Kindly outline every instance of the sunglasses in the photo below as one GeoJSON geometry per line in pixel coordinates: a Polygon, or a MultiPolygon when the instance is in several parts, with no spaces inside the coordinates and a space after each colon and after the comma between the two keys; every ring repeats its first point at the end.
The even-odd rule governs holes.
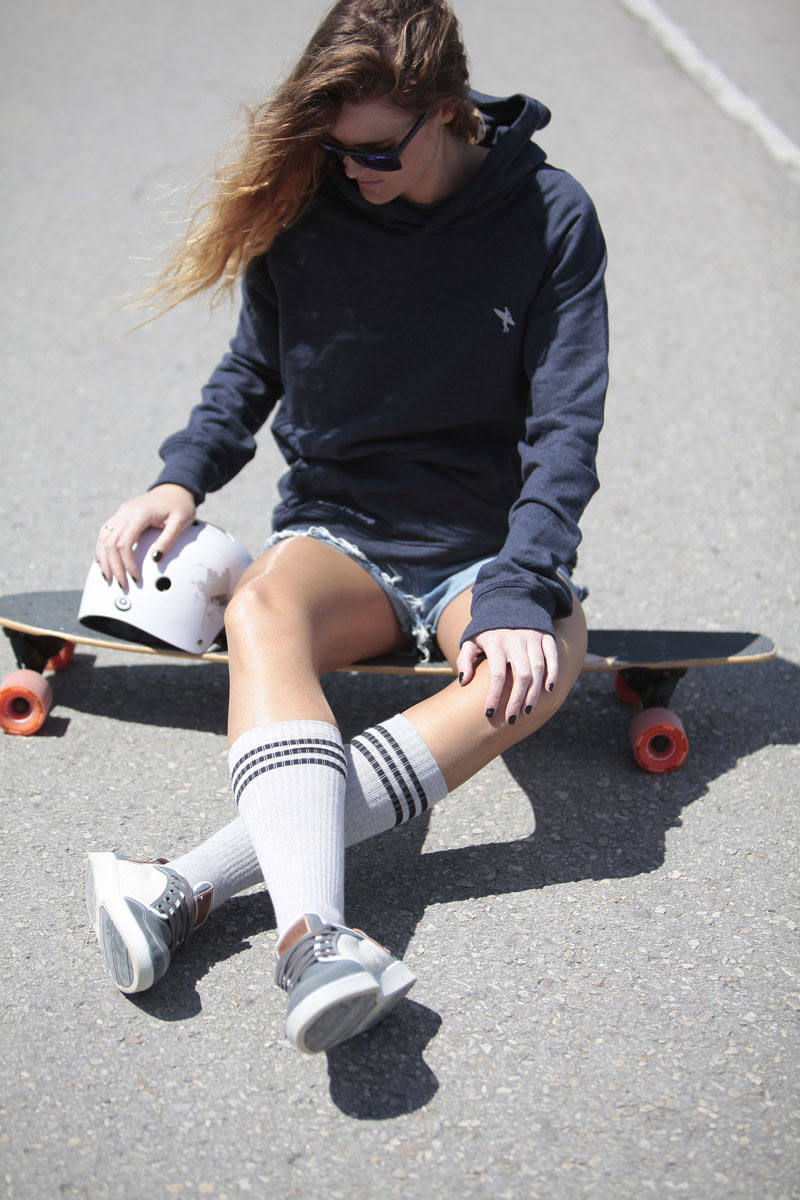
{"type": "Polygon", "coordinates": [[[427,111],[415,123],[404,139],[392,149],[372,152],[364,150],[343,148],[339,146],[324,142],[317,143],[330,157],[337,161],[341,161],[348,158],[359,165],[373,170],[386,172],[399,170],[403,167],[399,157],[430,115],[427,111]]]}

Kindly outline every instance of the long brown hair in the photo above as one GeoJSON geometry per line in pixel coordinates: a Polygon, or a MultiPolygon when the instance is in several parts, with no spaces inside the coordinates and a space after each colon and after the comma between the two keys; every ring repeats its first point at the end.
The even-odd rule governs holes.
{"type": "Polygon", "coordinates": [[[449,129],[465,141],[475,140],[480,123],[470,98],[467,62],[456,19],[446,0],[338,0],[319,26],[292,71],[268,101],[250,110],[243,145],[234,159],[216,171],[211,196],[192,216],[186,233],[147,298],[163,312],[205,289],[213,288],[212,303],[231,291],[250,260],[269,249],[277,235],[296,221],[318,189],[326,169],[326,159],[316,142],[329,131],[342,104],[381,95],[400,108],[421,112],[447,103],[455,110],[449,129]]]}

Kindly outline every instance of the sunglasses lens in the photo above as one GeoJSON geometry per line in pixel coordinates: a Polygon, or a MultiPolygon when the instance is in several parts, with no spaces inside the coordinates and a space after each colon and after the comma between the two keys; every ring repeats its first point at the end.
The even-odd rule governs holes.
{"type": "Polygon", "coordinates": [[[402,166],[399,156],[395,153],[391,154],[387,153],[370,153],[344,150],[337,146],[321,142],[317,144],[335,161],[341,162],[347,157],[359,165],[373,170],[387,172],[400,170],[402,166]]]}
{"type": "Polygon", "coordinates": [[[373,170],[386,172],[396,170],[401,167],[401,163],[397,158],[386,155],[374,154],[376,155],[355,153],[348,156],[357,164],[373,170]]]}

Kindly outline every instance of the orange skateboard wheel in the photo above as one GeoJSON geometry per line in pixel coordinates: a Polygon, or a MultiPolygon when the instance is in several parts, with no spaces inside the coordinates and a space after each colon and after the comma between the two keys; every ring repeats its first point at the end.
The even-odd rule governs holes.
{"type": "Polygon", "coordinates": [[[630,738],[636,760],[644,770],[653,773],[666,773],[676,770],[686,760],[689,750],[689,742],[680,718],[673,712],[665,708],[646,708],[635,717],[630,728],[630,738]]]}
{"type": "Polygon", "coordinates": [[[42,726],[52,705],[53,695],[49,682],[40,674],[32,670],[20,669],[10,673],[0,685],[0,724],[6,733],[21,735],[29,735],[38,731],[42,726]]]}
{"type": "Polygon", "coordinates": [[[73,657],[75,649],[75,643],[69,641],[65,641],[60,650],[47,661],[46,665],[46,669],[54,671],[58,671],[69,664],[73,657]]]}

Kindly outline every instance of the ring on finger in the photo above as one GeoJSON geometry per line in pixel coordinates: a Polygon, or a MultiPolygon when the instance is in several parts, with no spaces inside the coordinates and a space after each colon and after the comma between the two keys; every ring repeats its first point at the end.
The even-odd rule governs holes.
{"type": "Polygon", "coordinates": [[[110,524],[105,524],[103,528],[109,532],[113,532],[114,527],[110,524]]]}

